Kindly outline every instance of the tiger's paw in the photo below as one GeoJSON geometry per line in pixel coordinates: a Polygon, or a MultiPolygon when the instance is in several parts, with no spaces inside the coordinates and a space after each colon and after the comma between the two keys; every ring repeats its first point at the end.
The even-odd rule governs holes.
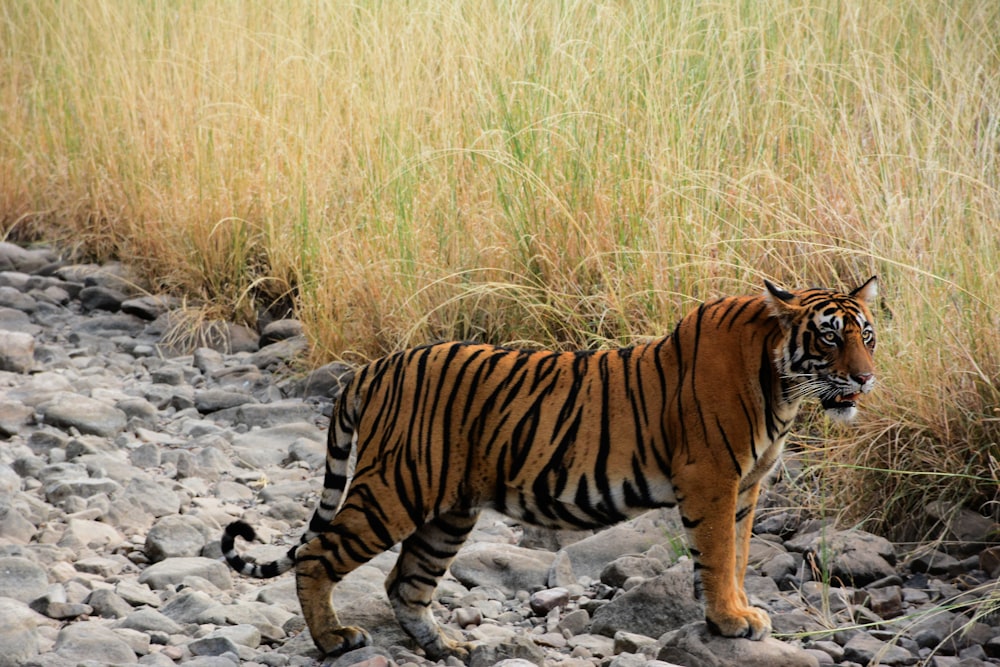
{"type": "Polygon", "coordinates": [[[372,640],[370,634],[362,628],[354,626],[340,626],[326,632],[320,637],[313,636],[315,646],[326,656],[336,656],[371,644],[372,640]]]}
{"type": "Polygon", "coordinates": [[[469,642],[463,641],[455,637],[454,631],[448,632],[447,630],[440,633],[436,641],[422,647],[429,658],[440,661],[449,657],[455,657],[468,665],[474,644],[469,642]]]}
{"type": "Polygon", "coordinates": [[[706,621],[709,628],[713,633],[726,637],[741,638],[746,638],[756,641],[766,638],[771,633],[771,623],[768,614],[763,610],[753,607],[747,607],[735,610],[734,613],[724,614],[706,615],[706,621]]]}

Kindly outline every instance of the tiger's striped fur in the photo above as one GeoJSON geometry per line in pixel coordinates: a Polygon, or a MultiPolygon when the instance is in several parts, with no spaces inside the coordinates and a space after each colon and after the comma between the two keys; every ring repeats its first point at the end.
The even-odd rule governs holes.
{"type": "Polygon", "coordinates": [[[427,345],[385,357],[359,369],[336,403],[330,424],[324,490],[305,534],[283,559],[267,564],[248,564],[234,550],[234,538],[254,539],[253,529],[239,521],[227,527],[223,540],[224,555],[233,568],[249,576],[270,577],[295,567],[300,602],[314,641],[325,654],[341,653],[371,641],[364,629],[342,625],[331,605],[332,588],[350,571],[401,541],[403,547],[385,586],[402,627],[434,658],[450,653],[465,657],[468,646],[445,638],[430,612],[433,589],[472,529],[481,508],[490,506],[526,522],[556,528],[592,528],[613,524],[648,509],[678,505],[691,546],[710,627],[724,636],[762,638],[771,631],[767,613],[749,605],[743,586],[753,514],[761,482],[775,465],[803,398],[818,397],[834,418],[852,418],[856,399],[873,388],[875,339],[870,308],[878,286],[874,277],[848,295],[820,288],[788,292],[769,284],[762,296],[734,297],[706,303],[681,320],[672,335],[632,348],[591,352],[520,351],[462,342],[427,345]],[[350,480],[347,462],[356,448],[356,467],[350,480]]]}

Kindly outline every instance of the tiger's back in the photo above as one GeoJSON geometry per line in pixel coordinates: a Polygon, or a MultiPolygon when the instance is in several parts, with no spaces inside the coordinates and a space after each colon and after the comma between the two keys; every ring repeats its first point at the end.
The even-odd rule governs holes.
{"type": "Polygon", "coordinates": [[[492,507],[524,521],[550,527],[590,528],[610,525],[648,509],[679,504],[706,601],[706,619],[723,635],[761,638],[770,630],[767,615],[749,606],[742,588],[752,514],[760,483],[774,465],[802,399],[813,394],[840,410],[872,387],[871,346],[861,331],[871,329],[867,301],[874,297],[874,278],[849,296],[821,289],[789,293],[769,285],[765,296],[728,298],[705,304],[684,318],[671,335],[637,347],[595,352],[520,351],[462,342],[422,346],[380,359],[359,370],[336,404],[331,422],[324,492],[302,543],[277,567],[245,565],[232,550],[232,536],[253,536],[246,526],[228,531],[227,559],[244,573],[269,576],[295,565],[304,614],[317,644],[326,653],[338,653],[369,641],[363,629],[341,625],[328,601],[332,588],[346,573],[400,541],[404,544],[386,587],[401,624],[432,656],[465,653],[466,647],[443,636],[428,609],[434,586],[464,541],[482,507],[492,507]],[[824,331],[841,336],[842,349],[816,347],[824,331]],[[348,480],[347,465],[355,436],[357,457],[353,478],[348,480]]]}

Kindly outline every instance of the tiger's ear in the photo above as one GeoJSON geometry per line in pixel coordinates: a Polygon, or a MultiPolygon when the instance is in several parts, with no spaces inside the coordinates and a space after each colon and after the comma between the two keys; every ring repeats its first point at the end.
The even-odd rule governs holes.
{"type": "Polygon", "coordinates": [[[856,298],[869,305],[874,305],[878,295],[878,285],[877,276],[872,276],[863,284],[851,292],[850,296],[856,298]]]}
{"type": "Polygon", "coordinates": [[[799,310],[798,297],[793,293],[785,290],[777,286],[765,279],[766,292],[764,296],[769,305],[771,312],[776,316],[780,318],[787,318],[792,316],[799,310]]]}

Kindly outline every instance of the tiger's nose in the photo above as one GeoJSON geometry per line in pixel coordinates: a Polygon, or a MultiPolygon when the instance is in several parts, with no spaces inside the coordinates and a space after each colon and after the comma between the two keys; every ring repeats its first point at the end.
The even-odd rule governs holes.
{"type": "Polygon", "coordinates": [[[852,376],[857,383],[863,387],[867,387],[874,383],[874,375],[871,373],[861,373],[852,376]]]}

